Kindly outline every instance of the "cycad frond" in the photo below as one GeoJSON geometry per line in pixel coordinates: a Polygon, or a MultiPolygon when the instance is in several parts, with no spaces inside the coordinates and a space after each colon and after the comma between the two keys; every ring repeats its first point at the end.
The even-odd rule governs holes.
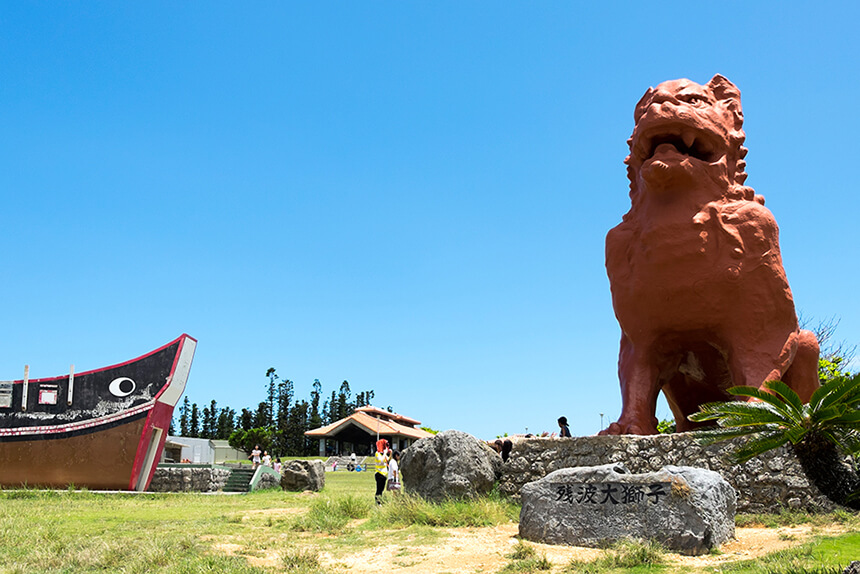
{"type": "Polygon", "coordinates": [[[732,457],[737,463],[744,463],[759,455],[783,445],[790,440],[785,433],[776,432],[774,433],[765,433],[760,436],[751,439],[735,452],[732,457]]]}
{"type": "Polygon", "coordinates": [[[782,381],[777,380],[775,381],[766,381],[763,386],[777,395],[782,398],[784,402],[790,405],[792,409],[799,413],[803,410],[803,404],[798,394],[782,381]]]}
{"type": "Polygon", "coordinates": [[[828,429],[819,432],[836,445],[843,452],[855,456],[860,452],[860,432],[853,430],[845,432],[833,432],[828,429]]]}
{"type": "Polygon", "coordinates": [[[735,427],[731,428],[708,428],[695,431],[695,437],[700,444],[704,445],[708,445],[725,440],[733,438],[758,434],[762,429],[747,427],[735,427]]]}
{"type": "Polygon", "coordinates": [[[843,405],[833,405],[825,408],[821,408],[816,412],[814,414],[814,419],[815,423],[820,423],[836,419],[846,414],[847,408],[843,405]]]}
{"type": "Polygon", "coordinates": [[[860,423],[860,410],[849,409],[840,416],[830,421],[834,424],[844,424],[848,426],[853,426],[853,424],[860,423]]]}
{"type": "Polygon", "coordinates": [[[773,419],[766,419],[763,417],[757,417],[726,415],[717,421],[718,426],[726,428],[733,427],[747,427],[758,428],[759,431],[776,430],[797,426],[795,425],[790,425],[780,418],[776,417],[773,419]]]}
{"type": "Polygon", "coordinates": [[[809,429],[802,426],[795,426],[785,430],[785,435],[788,440],[793,444],[797,444],[799,442],[809,433],[809,429]]]}
{"type": "Polygon", "coordinates": [[[802,419],[802,412],[794,408],[793,404],[787,403],[779,396],[758,388],[746,386],[737,386],[728,389],[727,392],[739,396],[744,396],[757,399],[771,406],[778,412],[786,417],[799,423],[802,419]]]}
{"type": "Polygon", "coordinates": [[[855,375],[853,378],[838,378],[822,386],[813,393],[810,403],[814,411],[839,403],[853,406],[860,401],[860,376],[855,375]]]}
{"type": "Polygon", "coordinates": [[[767,403],[757,402],[729,401],[731,402],[719,402],[707,403],[700,406],[700,411],[689,416],[689,420],[696,422],[712,420],[716,420],[726,416],[747,417],[752,420],[757,420],[763,418],[771,422],[788,422],[791,420],[767,403]]]}

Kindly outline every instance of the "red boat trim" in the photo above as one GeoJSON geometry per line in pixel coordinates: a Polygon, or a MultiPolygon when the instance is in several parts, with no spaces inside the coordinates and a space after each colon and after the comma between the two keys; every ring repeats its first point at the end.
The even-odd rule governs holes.
{"type": "MultiPolygon", "coordinates": [[[[78,377],[121,367],[126,365],[131,364],[162,351],[168,347],[186,339],[197,341],[185,333],[176,339],[150,352],[133,359],[105,367],[77,373],[75,373],[75,377],[78,377]]],[[[64,380],[68,378],[68,374],[60,376],[38,379],[28,379],[29,384],[38,383],[43,383],[51,381],[64,380]]],[[[14,380],[12,384],[22,384],[24,380],[14,380]]]]}
{"type": "Polygon", "coordinates": [[[184,389],[197,341],[184,334],[179,339],[180,343],[166,384],[156,396],[154,400],[155,406],[147,416],[136,454],[128,487],[128,490],[145,491],[148,487],[153,476],[162,452],[171,420],[174,407],[184,389]],[[177,368],[183,355],[187,362],[181,365],[183,381],[174,380],[177,368]],[[162,400],[162,396],[175,385],[181,385],[177,393],[168,395],[168,400],[162,400]],[[186,349],[190,339],[191,345],[186,349]]]}
{"type": "Polygon", "coordinates": [[[0,437],[15,436],[48,435],[67,433],[104,425],[136,415],[154,408],[155,403],[154,399],[141,405],[125,410],[105,416],[63,425],[8,428],[0,428],[0,437]]]}

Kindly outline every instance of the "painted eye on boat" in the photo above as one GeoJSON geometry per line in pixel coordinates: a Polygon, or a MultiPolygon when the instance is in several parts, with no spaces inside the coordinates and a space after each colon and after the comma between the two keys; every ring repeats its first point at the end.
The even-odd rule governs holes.
{"type": "Polygon", "coordinates": [[[113,380],[109,386],[109,390],[114,396],[121,397],[127,396],[135,390],[136,386],[135,382],[131,379],[127,377],[121,377],[113,380]]]}

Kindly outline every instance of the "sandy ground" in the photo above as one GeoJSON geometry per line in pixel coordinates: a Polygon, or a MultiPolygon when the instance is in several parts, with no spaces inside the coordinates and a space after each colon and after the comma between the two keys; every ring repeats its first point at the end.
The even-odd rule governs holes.
{"type": "MultiPolygon", "coordinates": [[[[506,557],[517,541],[518,525],[513,523],[496,527],[482,528],[460,528],[444,529],[449,536],[433,546],[410,546],[402,543],[378,546],[361,550],[347,556],[333,556],[327,552],[320,553],[320,561],[326,569],[361,574],[377,574],[381,572],[395,572],[405,574],[432,574],[445,572],[453,574],[496,573],[510,560],[506,557]]],[[[772,528],[736,528],[736,538],[723,545],[720,553],[694,557],[675,554],[668,554],[668,561],[683,570],[703,568],[733,561],[755,558],[771,552],[801,544],[813,534],[813,527],[804,526],[772,528]]],[[[601,556],[602,550],[582,547],[555,546],[528,542],[541,554],[545,555],[556,567],[566,566],[571,560],[589,561],[601,556]]],[[[279,568],[279,556],[275,555],[248,556],[249,562],[257,566],[279,568]]],[[[216,550],[228,554],[240,553],[241,546],[225,542],[216,545],[216,550]]],[[[835,527],[814,529],[818,534],[834,534],[843,531],[835,527]]]]}

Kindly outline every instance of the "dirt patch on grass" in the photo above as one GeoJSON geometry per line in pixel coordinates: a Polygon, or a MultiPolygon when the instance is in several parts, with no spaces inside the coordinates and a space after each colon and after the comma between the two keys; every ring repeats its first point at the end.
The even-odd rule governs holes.
{"type": "MultiPolygon", "coordinates": [[[[404,574],[444,573],[457,574],[469,574],[481,572],[496,572],[509,562],[508,556],[517,542],[518,524],[513,523],[489,528],[464,528],[442,529],[446,535],[443,543],[432,545],[411,545],[407,543],[381,544],[373,547],[359,549],[352,553],[333,555],[327,552],[319,552],[320,563],[332,572],[348,571],[352,574],[377,574],[381,572],[396,572],[404,574]]],[[[719,553],[700,556],[687,556],[668,554],[667,561],[672,565],[688,570],[703,568],[740,560],[754,559],[769,553],[801,544],[815,534],[839,534],[845,530],[837,526],[822,528],[802,525],[792,527],[770,528],[736,528],[736,538],[723,545],[719,553]]],[[[564,567],[573,560],[588,562],[600,557],[603,551],[591,548],[550,545],[528,542],[541,555],[545,555],[555,568],[564,567]]],[[[215,551],[230,555],[244,555],[253,566],[272,567],[279,565],[280,557],[277,553],[258,552],[229,543],[221,543],[214,546],[215,551]]],[[[385,539],[385,532],[380,532],[380,539],[385,539]]],[[[307,549],[313,549],[313,544],[308,544],[307,549]]]]}
{"type": "Polygon", "coordinates": [[[753,527],[736,528],[736,538],[726,543],[720,547],[720,554],[712,554],[701,556],[688,556],[670,555],[673,562],[692,568],[715,566],[728,562],[753,559],[769,553],[800,545],[808,540],[814,535],[837,535],[845,532],[844,527],[832,526],[823,528],[806,525],[775,528],[753,527]]]}
{"type": "MultiPolygon", "coordinates": [[[[463,574],[479,572],[496,572],[505,565],[517,539],[518,524],[510,524],[491,528],[469,528],[447,529],[448,537],[442,545],[406,547],[402,545],[384,545],[360,551],[347,558],[333,559],[325,554],[321,554],[321,562],[327,567],[344,567],[353,573],[376,573],[387,570],[410,574],[434,572],[448,572],[452,574],[463,574]]],[[[696,557],[668,554],[668,562],[685,568],[703,568],[737,560],[750,559],[803,543],[813,534],[813,526],[774,528],[736,528],[736,538],[721,546],[720,553],[696,557]]],[[[588,562],[600,557],[604,551],[598,549],[581,547],[559,546],[527,542],[557,567],[564,567],[573,560],[588,562]]],[[[815,529],[815,533],[834,534],[841,532],[838,528],[826,529],[815,529]]]]}
{"type": "Polygon", "coordinates": [[[247,519],[253,516],[295,516],[306,512],[306,508],[273,508],[267,509],[250,510],[244,511],[242,518],[247,519]]]}

